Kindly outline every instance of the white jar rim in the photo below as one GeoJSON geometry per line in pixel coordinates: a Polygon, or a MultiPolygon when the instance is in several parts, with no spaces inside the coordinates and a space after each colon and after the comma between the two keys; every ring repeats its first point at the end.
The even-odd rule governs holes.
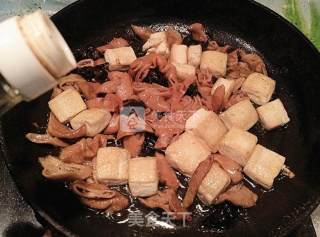
{"type": "Polygon", "coordinates": [[[51,89],[56,85],[57,81],[43,66],[28,45],[19,27],[18,23],[20,19],[19,17],[13,17],[0,23],[0,71],[8,83],[14,88],[18,90],[23,97],[24,100],[29,101],[37,97],[51,89]]]}
{"type": "Polygon", "coordinates": [[[20,28],[25,37],[28,44],[31,49],[39,60],[43,65],[55,78],[59,78],[65,75],[76,67],[76,61],[69,47],[57,28],[47,15],[40,10],[38,10],[33,13],[23,16],[19,21],[20,28]]]}

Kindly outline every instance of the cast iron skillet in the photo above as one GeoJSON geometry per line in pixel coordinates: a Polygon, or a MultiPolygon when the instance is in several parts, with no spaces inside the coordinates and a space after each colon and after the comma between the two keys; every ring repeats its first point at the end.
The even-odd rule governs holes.
{"type": "MultiPolygon", "coordinates": [[[[98,45],[110,40],[115,36],[124,36],[137,46],[137,42],[129,28],[130,24],[144,24],[159,28],[164,24],[173,24],[185,33],[187,23],[200,22],[207,26],[210,37],[222,44],[228,43],[236,47],[242,47],[250,51],[257,51],[265,58],[270,76],[277,81],[275,97],[279,97],[284,103],[292,120],[287,128],[274,130],[264,135],[258,133],[260,143],[287,157],[287,163],[296,174],[296,178],[291,180],[285,178],[281,180],[277,179],[274,186],[274,191],[263,193],[259,191],[260,197],[257,205],[233,219],[232,225],[228,225],[224,231],[213,229],[201,229],[201,222],[191,224],[185,228],[166,230],[130,227],[126,224],[116,224],[105,217],[83,207],[71,193],[62,184],[50,182],[41,177],[40,167],[37,161],[37,157],[53,151],[49,147],[33,144],[24,139],[24,134],[30,131],[44,131],[49,93],[30,103],[22,103],[4,116],[1,123],[1,150],[12,176],[25,199],[38,214],[67,236],[77,235],[86,236],[153,236],[168,235],[174,233],[178,236],[211,236],[215,234],[221,236],[284,236],[305,219],[319,203],[320,180],[319,139],[319,125],[320,57],[318,52],[302,34],[282,18],[264,7],[251,1],[239,1],[227,0],[219,1],[205,0],[201,1],[169,0],[154,1],[144,0],[127,0],[108,1],[90,0],[76,2],[58,13],[52,18],[68,42],[74,49],[85,45],[98,45]],[[34,127],[33,122],[38,122],[40,128],[34,127]]],[[[213,218],[218,224],[221,219],[213,218]]],[[[252,130],[260,131],[258,126],[252,130]]]]}

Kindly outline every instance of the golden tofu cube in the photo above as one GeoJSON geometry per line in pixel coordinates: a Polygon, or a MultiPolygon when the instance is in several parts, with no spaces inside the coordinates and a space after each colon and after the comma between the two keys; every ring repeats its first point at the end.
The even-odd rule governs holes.
{"type": "Polygon", "coordinates": [[[171,166],[188,176],[191,176],[201,161],[205,160],[210,154],[210,149],[207,144],[203,140],[192,133],[192,132],[187,131],[179,136],[177,140],[169,145],[165,151],[166,157],[171,166]]]}
{"type": "Polygon", "coordinates": [[[273,185],[274,179],[280,172],[284,165],[285,158],[277,153],[266,148],[258,144],[255,148],[248,161],[244,169],[244,173],[254,181],[269,190],[273,185]]]}
{"type": "Polygon", "coordinates": [[[226,156],[232,159],[238,163],[243,166],[245,166],[258,140],[256,136],[246,131],[241,130],[237,128],[231,128],[228,132],[220,142],[218,146],[218,150],[221,154],[226,156]]]}
{"type": "Polygon", "coordinates": [[[250,99],[255,103],[259,105],[262,105],[270,101],[272,95],[274,91],[276,83],[273,79],[260,73],[251,73],[247,78],[242,85],[241,90],[247,93],[250,99]]]}
{"type": "Polygon", "coordinates": [[[163,31],[164,32],[160,32],[152,33],[149,38],[142,47],[142,50],[145,51],[151,48],[155,48],[161,43],[165,41],[167,41],[166,33],[163,31]]]}
{"type": "Polygon", "coordinates": [[[258,115],[256,110],[248,98],[239,102],[233,105],[225,111],[224,112],[220,114],[220,117],[228,129],[232,129],[230,128],[235,127],[245,130],[246,130],[250,129],[258,120],[258,115]]]}
{"type": "Polygon", "coordinates": [[[177,77],[181,80],[183,80],[187,78],[194,77],[196,73],[196,70],[194,66],[186,64],[181,64],[173,63],[174,67],[175,66],[177,73],[177,77]]]}
{"type": "Polygon", "coordinates": [[[98,134],[99,133],[107,126],[111,119],[111,113],[107,111],[102,109],[94,108],[90,108],[92,109],[88,109],[81,112],[70,120],[71,127],[74,129],[77,129],[84,125],[86,126],[86,136],[92,137],[98,134]]]}
{"type": "Polygon", "coordinates": [[[183,45],[173,44],[171,48],[170,58],[170,62],[174,64],[187,64],[187,53],[188,47],[185,45],[183,45]]]}
{"type": "Polygon", "coordinates": [[[159,180],[157,166],[156,157],[139,157],[137,158],[133,158],[129,160],[129,187],[131,192],[133,196],[139,197],[143,197],[150,196],[154,194],[158,191],[158,184],[159,180]]]}
{"type": "Polygon", "coordinates": [[[227,61],[227,54],[216,51],[204,51],[201,56],[200,68],[202,72],[203,71],[208,70],[216,76],[224,76],[226,75],[227,61]]]}
{"type": "Polygon", "coordinates": [[[215,200],[218,196],[220,194],[228,187],[231,181],[230,177],[217,163],[213,163],[212,167],[211,168],[203,180],[201,184],[198,189],[198,196],[201,201],[207,205],[209,205],[213,204],[215,200]]]}
{"type": "Polygon", "coordinates": [[[77,90],[71,88],[64,91],[49,101],[48,104],[50,109],[57,118],[59,122],[64,123],[79,113],[87,108],[87,107],[81,96],[77,90]]]}
{"type": "Polygon", "coordinates": [[[224,124],[221,120],[218,115],[211,111],[208,111],[202,108],[198,110],[186,121],[186,130],[189,130],[204,140],[210,148],[212,152],[216,152],[217,150],[216,146],[218,143],[227,132],[228,131],[224,124]]]}
{"type": "Polygon", "coordinates": [[[202,49],[201,45],[191,45],[188,47],[187,56],[188,64],[194,66],[194,67],[198,67],[200,64],[201,59],[202,49]]]}
{"type": "Polygon", "coordinates": [[[136,56],[134,51],[133,51],[132,47],[119,47],[121,48],[107,49],[106,50],[104,55],[106,63],[109,63],[109,70],[126,70],[132,62],[136,60],[136,56]]]}
{"type": "Polygon", "coordinates": [[[170,54],[170,49],[168,44],[167,41],[165,41],[161,42],[157,47],[156,46],[155,53],[160,54],[167,56],[170,54]]]}
{"type": "Polygon", "coordinates": [[[280,99],[276,99],[261,106],[257,108],[257,111],[260,119],[264,128],[268,130],[287,124],[290,120],[286,111],[280,99]]]}
{"type": "Polygon", "coordinates": [[[235,80],[232,80],[223,78],[219,78],[214,84],[212,88],[211,93],[213,95],[215,91],[219,86],[223,85],[225,89],[225,94],[224,99],[227,100],[229,98],[233,91],[235,83],[235,80]]]}
{"type": "Polygon", "coordinates": [[[128,179],[128,165],[130,157],[130,153],[126,149],[115,147],[104,147],[98,149],[96,160],[94,164],[94,175],[97,181],[110,184],[122,184],[127,183],[128,179]]]}

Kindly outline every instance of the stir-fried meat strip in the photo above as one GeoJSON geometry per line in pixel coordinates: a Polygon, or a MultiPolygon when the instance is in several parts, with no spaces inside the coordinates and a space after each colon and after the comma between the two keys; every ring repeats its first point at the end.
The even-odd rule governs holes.
{"type": "Polygon", "coordinates": [[[109,135],[117,133],[119,129],[120,123],[120,115],[118,113],[114,113],[112,116],[112,117],[108,125],[104,131],[103,132],[104,134],[108,134],[109,135]]]}
{"type": "Polygon", "coordinates": [[[130,203],[129,198],[126,196],[118,192],[117,191],[117,195],[111,199],[111,206],[107,208],[106,213],[112,214],[113,213],[118,212],[128,207],[130,203]]]}
{"type": "Polygon", "coordinates": [[[94,209],[101,210],[105,210],[105,212],[111,214],[122,210],[128,207],[129,205],[129,201],[127,197],[121,194],[118,194],[118,195],[110,199],[92,199],[80,198],[80,202],[89,207],[94,209]]]}
{"type": "Polygon", "coordinates": [[[219,51],[217,52],[227,53],[227,52],[231,47],[232,46],[226,45],[221,47],[221,45],[220,47],[216,41],[209,41],[207,49],[208,50],[219,51]]]}
{"type": "Polygon", "coordinates": [[[246,78],[252,73],[251,69],[250,69],[248,64],[244,62],[239,62],[236,64],[234,64],[228,67],[227,69],[227,73],[226,78],[229,79],[233,79],[246,78]]]}
{"type": "MultiPolygon", "coordinates": [[[[174,112],[178,110],[180,102],[188,89],[190,85],[194,84],[196,80],[196,79],[195,75],[194,77],[190,77],[186,78],[181,82],[175,82],[173,83],[171,88],[169,89],[172,89],[172,95],[170,99],[171,109],[172,112],[174,112]]],[[[184,110],[186,109],[184,108],[183,108],[184,110]]]]}
{"type": "Polygon", "coordinates": [[[134,25],[131,25],[131,27],[133,31],[138,37],[144,41],[147,41],[152,33],[153,33],[151,29],[152,28],[146,27],[142,27],[134,25]]]}
{"type": "Polygon", "coordinates": [[[111,214],[122,210],[128,207],[130,203],[128,197],[125,196],[117,191],[114,191],[116,195],[110,198],[93,199],[81,197],[79,198],[81,203],[91,208],[101,210],[105,210],[105,212],[111,214]]]}
{"type": "Polygon", "coordinates": [[[43,168],[42,175],[47,178],[49,179],[56,180],[82,180],[87,178],[92,175],[92,171],[91,167],[84,165],[69,163],[65,163],[55,157],[49,155],[49,156],[41,158],[38,159],[40,163],[43,168]]]}
{"type": "Polygon", "coordinates": [[[198,88],[199,86],[212,88],[213,84],[213,75],[210,71],[206,69],[207,70],[199,70],[195,73],[197,74],[196,81],[198,84],[198,88]]]}
{"type": "Polygon", "coordinates": [[[121,38],[113,38],[113,40],[109,43],[108,44],[97,47],[97,50],[102,53],[103,53],[107,50],[105,49],[110,49],[124,47],[129,46],[129,43],[124,39],[120,37],[121,38]]]}
{"type": "Polygon", "coordinates": [[[95,65],[95,63],[93,59],[82,59],[84,60],[80,60],[77,64],[77,67],[80,68],[90,67],[94,67],[95,65]]]}
{"type": "Polygon", "coordinates": [[[71,87],[75,89],[78,89],[77,84],[81,82],[86,82],[86,80],[84,78],[77,74],[70,74],[66,76],[59,79],[58,83],[57,88],[59,88],[63,90],[65,90],[71,87]]]}
{"type": "Polygon", "coordinates": [[[212,164],[213,164],[214,160],[213,156],[210,155],[208,158],[200,163],[194,172],[188,184],[188,188],[184,198],[183,201],[183,207],[186,208],[187,208],[193,203],[194,199],[196,196],[198,189],[202,182],[202,181],[205,177],[211,168],[212,164]]]}
{"type": "Polygon", "coordinates": [[[130,153],[132,158],[133,157],[137,157],[141,151],[144,140],[144,133],[138,133],[136,134],[124,137],[123,141],[123,145],[125,149],[127,149],[130,153]]]}
{"type": "Polygon", "coordinates": [[[148,74],[150,70],[155,68],[158,67],[160,72],[164,74],[167,79],[171,82],[177,81],[177,74],[175,66],[174,66],[170,63],[168,61],[165,56],[153,53],[148,54],[142,57],[138,58],[130,65],[129,74],[132,75],[135,80],[136,81],[141,82],[148,74]]]}
{"type": "Polygon", "coordinates": [[[261,57],[254,53],[247,53],[242,50],[241,49],[240,54],[241,61],[247,63],[252,71],[258,72],[267,75],[267,72],[266,67],[261,57]]]}
{"type": "Polygon", "coordinates": [[[191,24],[188,28],[189,32],[192,34],[192,38],[197,41],[202,42],[207,42],[208,40],[208,38],[205,32],[204,26],[200,23],[193,23],[195,24],[191,24]]]}
{"type": "Polygon", "coordinates": [[[64,148],[62,150],[59,157],[62,161],[69,163],[75,163],[80,164],[84,162],[86,160],[90,160],[94,157],[95,157],[99,148],[102,147],[106,146],[107,141],[109,136],[105,135],[99,134],[92,138],[84,138],[74,144],[64,148]]]}
{"type": "Polygon", "coordinates": [[[216,201],[216,203],[221,203],[225,201],[229,201],[235,205],[247,208],[254,206],[257,202],[258,196],[242,184],[238,184],[230,188],[230,189],[223,193],[219,195],[216,201]]]}
{"type": "MultiPolygon", "coordinates": [[[[74,89],[82,93],[87,99],[89,98],[93,98],[96,96],[94,92],[94,89],[100,84],[86,81],[83,77],[77,74],[73,74],[73,73],[59,79],[57,86],[53,89],[53,94],[52,92],[51,98],[55,97],[62,92],[70,88],[74,89]]],[[[82,59],[83,63],[85,63],[86,62],[82,59]]],[[[91,59],[84,59],[86,60],[93,60],[91,59]]]]}
{"type": "Polygon", "coordinates": [[[159,137],[155,145],[155,148],[162,149],[162,148],[166,148],[169,144],[174,136],[180,134],[184,131],[185,125],[187,118],[183,112],[184,111],[178,111],[173,113],[169,113],[164,116],[159,120],[147,121],[147,122],[154,130],[155,135],[159,137]]]}
{"type": "Polygon", "coordinates": [[[228,52],[232,47],[229,45],[219,46],[219,44],[215,41],[209,41],[207,49],[210,50],[212,50],[224,53],[228,53],[228,52]]]}
{"type": "Polygon", "coordinates": [[[101,65],[106,63],[105,59],[103,58],[99,58],[94,61],[95,65],[96,66],[101,65]]]}
{"type": "Polygon", "coordinates": [[[113,94],[108,94],[103,98],[96,98],[88,100],[86,102],[88,108],[95,108],[104,109],[110,112],[115,112],[119,111],[119,110],[122,105],[122,101],[117,95],[113,94]]]}
{"type": "Polygon", "coordinates": [[[175,190],[177,190],[179,186],[179,180],[178,180],[174,170],[173,169],[169,164],[165,157],[161,153],[157,152],[156,151],[157,166],[159,173],[159,178],[160,182],[165,184],[168,188],[175,190]]]}
{"type": "Polygon", "coordinates": [[[241,77],[239,78],[234,80],[235,83],[234,84],[233,88],[232,95],[239,93],[240,93],[240,92],[245,94],[245,92],[241,91],[240,90],[240,89],[242,85],[246,79],[247,78],[241,77]]]}
{"type": "Polygon", "coordinates": [[[239,90],[239,91],[233,93],[227,101],[225,101],[224,106],[225,109],[227,109],[233,105],[241,101],[249,98],[246,93],[243,92],[239,90]]]}
{"type": "Polygon", "coordinates": [[[53,113],[50,113],[47,130],[47,132],[51,135],[55,137],[61,138],[72,139],[82,137],[86,135],[86,126],[84,125],[79,128],[80,129],[74,130],[70,129],[64,125],[60,123],[54,115],[53,113]]]}
{"type": "Polygon", "coordinates": [[[108,199],[112,198],[116,196],[116,191],[109,189],[106,185],[97,183],[89,183],[84,181],[78,180],[71,184],[71,188],[73,192],[77,194],[79,196],[84,198],[95,199],[108,199]]]}
{"type": "MultiPolygon", "coordinates": [[[[115,93],[122,101],[128,100],[133,94],[132,79],[129,74],[125,72],[113,71],[114,72],[109,72],[108,77],[110,80],[110,82],[117,82],[116,88],[115,93]]],[[[107,93],[109,92],[104,92],[107,93]]]]}
{"type": "Polygon", "coordinates": [[[215,154],[214,156],[214,160],[229,174],[233,184],[239,183],[243,178],[242,169],[242,168],[238,163],[227,157],[219,154],[215,154]]]}
{"type": "Polygon", "coordinates": [[[51,99],[55,98],[56,96],[63,92],[64,91],[60,88],[56,86],[57,87],[54,87],[51,95],[51,99]]]}
{"type": "Polygon", "coordinates": [[[201,98],[198,96],[190,97],[192,96],[185,96],[187,95],[183,96],[179,102],[175,104],[171,103],[171,110],[174,112],[182,113],[185,117],[186,119],[190,117],[193,113],[202,107],[202,105],[201,98]]]}
{"type": "Polygon", "coordinates": [[[181,44],[183,40],[181,34],[172,27],[168,27],[168,29],[166,31],[167,42],[169,46],[173,45],[174,44],[181,44]]]}
{"type": "Polygon", "coordinates": [[[144,102],[145,105],[153,110],[155,110],[159,112],[169,112],[170,110],[170,105],[169,101],[167,101],[166,97],[162,95],[164,93],[161,93],[158,89],[154,88],[149,88],[138,94],[139,99],[144,102]]]}
{"type": "MultiPolygon", "coordinates": [[[[139,198],[139,201],[144,205],[150,208],[160,208],[167,212],[168,214],[172,215],[173,219],[179,220],[185,218],[185,216],[181,213],[186,213],[186,209],[182,206],[174,190],[170,189],[164,189],[166,190],[159,191],[154,195],[150,197],[146,198],[139,198]]],[[[187,216],[187,220],[190,220],[191,216],[187,216]]]]}
{"type": "Polygon", "coordinates": [[[97,94],[103,94],[103,93],[107,94],[112,93],[116,93],[118,85],[119,86],[121,82],[120,80],[110,80],[108,81],[107,81],[99,85],[95,92],[97,94]]]}
{"type": "Polygon", "coordinates": [[[236,50],[234,50],[228,54],[227,65],[229,67],[235,65],[239,62],[239,52],[237,48],[236,50]]]}
{"type": "Polygon", "coordinates": [[[168,100],[172,95],[172,90],[166,87],[156,84],[152,84],[140,82],[134,82],[133,84],[133,88],[134,92],[138,95],[139,99],[145,104],[147,108],[149,108],[158,112],[166,112],[170,111],[170,101],[168,100]]]}
{"type": "Polygon", "coordinates": [[[68,144],[56,137],[53,137],[49,134],[41,134],[31,133],[27,133],[26,136],[27,139],[34,143],[43,144],[48,144],[59,147],[65,147],[69,145],[70,144],[68,144]]]}
{"type": "Polygon", "coordinates": [[[86,99],[92,99],[96,98],[98,89],[100,88],[100,84],[98,83],[90,82],[84,81],[86,82],[78,82],[77,84],[79,88],[79,89],[86,99]]]}
{"type": "Polygon", "coordinates": [[[217,87],[212,96],[211,107],[212,111],[216,112],[217,114],[223,108],[224,102],[225,93],[225,89],[224,85],[220,85],[222,86],[217,87]]]}

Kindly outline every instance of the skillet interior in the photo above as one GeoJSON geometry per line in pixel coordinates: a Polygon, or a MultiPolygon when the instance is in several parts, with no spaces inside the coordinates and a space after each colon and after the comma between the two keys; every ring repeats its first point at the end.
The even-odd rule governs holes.
{"type": "MultiPolygon", "coordinates": [[[[78,2],[55,15],[53,19],[70,45],[74,48],[90,45],[98,45],[117,36],[133,39],[132,33],[128,30],[130,24],[140,24],[152,25],[156,28],[168,23],[177,26],[181,31],[185,31],[185,24],[198,21],[207,26],[210,37],[222,44],[228,43],[236,47],[242,47],[250,51],[258,51],[265,58],[270,76],[277,81],[277,88],[274,97],[278,97],[283,101],[291,119],[287,128],[275,130],[263,135],[259,132],[259,142],[287,157],[287,163],[298,176],[292,180],[287,179],[275,182],[275,191],[261,194],[257,206],[249,209],[245,216],[239,216],[233,225],[219,235],[226,236],[250,236],[265,235],[276,236],[285,235],[309,215],[319,202],[320,162],[318,158],[319,153],[319,115],[317,94],[320,88],[320,57],[313,46],[299,32],[277,15],[261,6],[250,1],[234,1],[230,0],[218,1],[184,1],[180,0],[168,1],[150,1],[146,0],[134,1],[119,0],[115,2],[92,0],[78,2]]],[[[22,195],[40,215],[67,235],[95,236],[166,235],[174,232],[179,236],[192,236],[203,235],[197,228],[197,223],[187,228],[179,228],[175,230],[154,230],[142,228],[128,228],[127,224],[116,225],[104,217],[84,208],[63,185],[46,181],[41,176],[37,157],[52,151],[50,148],[29,143],[23,135],[30,131],[44,131],[35,127],[31,124],[36,121],[41,127],[46,124],[45,117],[49,95],[47,94],[32,103],[22,103],[4,116],[1,123],[1,142],[3,155],[22,195]]],[[[255,131],[261,130],[256,126],[255,131]]],[[[205,232],[209,236],[213,233],[205,232]]]]}

